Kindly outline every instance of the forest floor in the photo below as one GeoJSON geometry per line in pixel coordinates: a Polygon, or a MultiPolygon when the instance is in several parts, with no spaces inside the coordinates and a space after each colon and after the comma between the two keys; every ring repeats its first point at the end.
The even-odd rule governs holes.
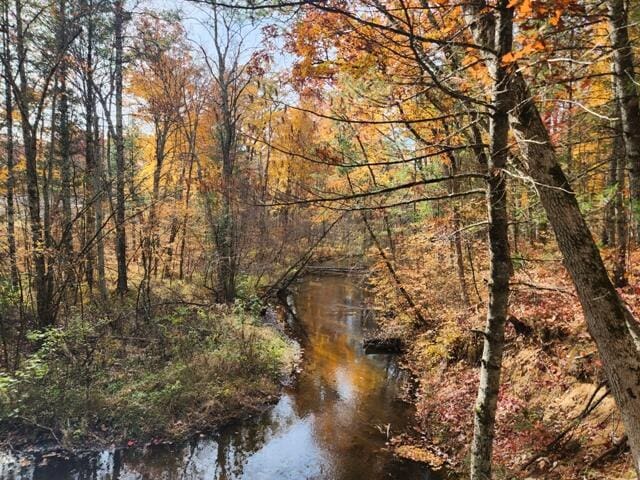
{"type": "Polygon", "coordinates": [[[267,320],[256,305],[207,306],[172,295],[154,299],[157,305],[151,318],[140,317],[125,330],[119,319],[136,314],[131,302],[94,311],[67,317],[65,329],[51,329],[30,339],[41,348],[34,349],[14,372],[0,375],[0,435],[5,448],[21,452],[49,450],[77,451],[113,445],[130,447],[139,444],[168,442],[187,438],[199,432],[211,431],[222,425],[261,410],[278,399],[281,387],[293,373],[299,356],[299,346],[285,335],[279,315],[271,314],[267,320]]]}
{"type": "MultiPolygon", "coordinates": [[[[607,387],[596,348],[587,331],[580,306],[571,282],[560,262],[548,261],[515,271],[500,394],[494,455],[496,479],[625,479],[636,478],[619,415],[607,387]]],[[[393,439],[399,454],[459,472],[466,471],[473,427],[472,408],[475,401],[482,344],[478,334],[473,332],[482,329],[486,313],[482,305],[458,309],[438,328],[407,337],[408,352],[404,360],[420,382],[415,400],[417,413],[414,433],[393,439]]],[[[618,290],[633,311],[640,319],[640,251],[634,251],[630,257],[629,286],[618,290]]],[[[392,321],[387,328],[394,329],[392,321]]]]}

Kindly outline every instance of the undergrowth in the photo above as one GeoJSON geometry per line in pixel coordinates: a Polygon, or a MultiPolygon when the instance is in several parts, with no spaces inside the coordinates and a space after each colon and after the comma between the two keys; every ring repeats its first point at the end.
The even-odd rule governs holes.
{"type": "Polygon", "coordinates": [[[28,337],[32,351],[14,372],[0,372],[0,431],[7,440],[33,444],[34,438],[25,438],[37,432],[37,438],[51,440],[67,447],[90,443],[174,439],[202,429],[207,429],[242,413],[260,407],[276,397],[283,376],[290,372],[297,353],[294,345],[276,328],[262,324],[258,317],[242,308],[216,307],[182,307],[166,309],[152,319],[138,322],[134,329],[123,331],[112,321],[95,317],[89,321],[87,313],[68,318],[66,327],[31,333],[28,337]]]}

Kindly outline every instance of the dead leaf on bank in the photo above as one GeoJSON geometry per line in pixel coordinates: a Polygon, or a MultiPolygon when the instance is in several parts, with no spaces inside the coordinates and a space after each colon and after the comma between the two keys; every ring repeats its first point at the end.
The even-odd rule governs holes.
{"type": "Polygon", "coordinates": [[[409,445],[404,445],[396,447],[395,452],[399,457],[417,462],[428,464],[433,470],[437,470],[443,467],[445,463],[445,460],[437,455],[421,447],[409,445]]]}

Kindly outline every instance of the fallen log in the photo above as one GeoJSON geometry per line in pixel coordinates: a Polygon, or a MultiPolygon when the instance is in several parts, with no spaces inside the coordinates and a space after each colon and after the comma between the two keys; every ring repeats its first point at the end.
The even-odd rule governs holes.
{"type": "Polygon", "coordinates": [[[363,346],[365,354],[398,354],[404,352],[404,342],[399,338],[394,337],[386,338],[374,337],[363,340],[363,346]]]}
{"type": "Polygon", "coordinates": [[[331,274],[361,274],[366,272],[365,268],[355,266],[351,267],[326,266],[312,265],[307,265],[306,270],[311,273],[315,273],[322,274],[320,273],[331,274]]]}

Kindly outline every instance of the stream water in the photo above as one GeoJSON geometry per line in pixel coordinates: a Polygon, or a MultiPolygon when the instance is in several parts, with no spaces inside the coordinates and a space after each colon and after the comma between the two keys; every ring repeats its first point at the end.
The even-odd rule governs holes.
{"type": "Polygon", "coordinates": [[[307,335],[304,368],[295,385],[286,390],[277,404],[263,414],[225,428],[215,435],[204,437],[182,445],[103,451],[94,456],[78,459],[23,462],[11,457],[0,459],[0,478],[9,480],[60,479],[89,480],[180,479],[184,480],[209,479],[285,480],[326,479],[330,480],[435,479],[422,465],[398,460],[384,448],[387,436],[400,432],[410,418],[411,408],[397,398],[408,380],[390,355],[364,355],[362,348],[362,337],[374,324],[365,313],[362,290],[354,279],[340,276],[307,277],[299,287],[295,300],[299,319],[307,335]]]}

